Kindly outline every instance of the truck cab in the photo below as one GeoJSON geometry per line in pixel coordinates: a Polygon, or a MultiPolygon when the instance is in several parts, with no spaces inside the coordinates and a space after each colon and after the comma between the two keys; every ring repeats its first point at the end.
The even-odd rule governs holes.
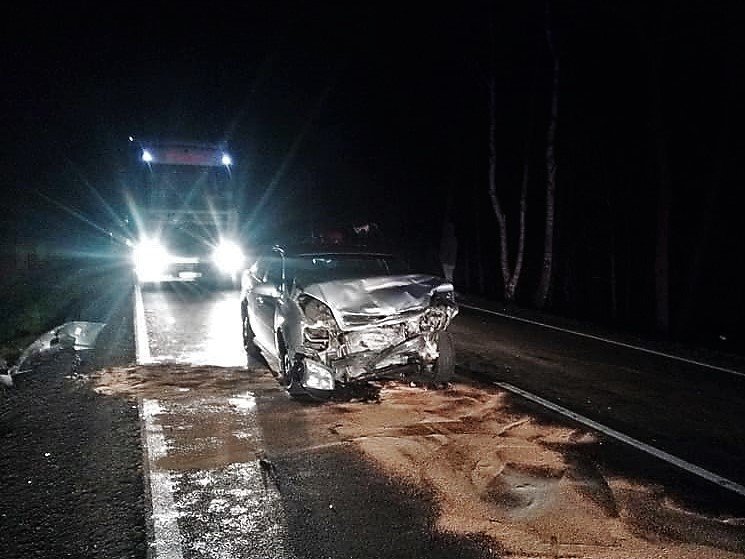
{"type": "Polygon", "coordinates": [[[134,168],[128,180],[128,195],[134,229],[131,245],[131,256],[137,280],[140,284],[201,281],[222,285],[236,285],[245,260],[239,237],[239,218],[237,210],[232,158],[224,145],[181,141],[136,142],[134,168]]]}

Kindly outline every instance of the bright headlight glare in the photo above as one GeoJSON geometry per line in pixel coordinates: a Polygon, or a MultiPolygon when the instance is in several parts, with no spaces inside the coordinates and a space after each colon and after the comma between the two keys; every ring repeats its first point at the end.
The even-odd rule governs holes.
{"type": "Polygon", "coordinates": [[[169,254],[162,244],[156,240],[144,239],[135,245],[132,254],[136,272],[141,279],[154,278],[162,274],[168,264],[169,254]]]}
{"type": "Polygon", "coordinates": [[[212,256],[213,261],[219,270],[227,274],[232,274],[238,272],[243,265],[244,261],[244,255],[239,245],[232,241],[222,241],[215,249],[212,256]]]}

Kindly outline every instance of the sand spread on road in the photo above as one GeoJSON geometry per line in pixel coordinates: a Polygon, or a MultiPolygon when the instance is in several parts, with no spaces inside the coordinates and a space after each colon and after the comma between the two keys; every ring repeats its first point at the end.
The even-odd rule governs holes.
{"type": "MultiPolygon", "coordinates": [[[[359,451],[386,473],[433,492],[439,505],[437,529],[462,535],[484,535],[494,539],[505,557],[561,557],[639,559],[666,557],[684,559],[745,557],[745,519],[710,517],[690,511],[672,501],[660,487],[634,482],[606,471],[588,458],[590,448],[601,441],[585,430],[541,422],[511,405],[509,396],[496,388],[457,383],[446,390],[431,390],[399,383],[381,384],[377,402],[350,401],[311,405],[289,403],[262,417],[266,428],[284,429],[292,421],[303,421],[303,439],[283,438],[283,452],[309,452],[324,445],[343,444],[359,451]]],[[[276,382],[265,371],[162,365],[104,370],[93,377],[95,389],[104,393],[179,399],[233,394],[245,390],[277,390],[276,382]]]]}
{"type": "Polygon", "coordinates": [[[457,384],[448,390],[435,391],[393,383],[382,389],[378,405],[357,403],[329,405],[321,410],[336,432],[349,439],[390,473],[433,489],[440,503],[439,529],[464,534],[484,534],[494,538],[508,555],[523,557],[579,557],[628,558],[665,557],[688,558],[740,557],[745,548],[745,525],[735,519],[708,518],[685,510],[668,500],[661,488],[641,485],[602,472],[593,462],[582,459],[582,448],[600,443],[587,431],[538,423],[534,418],[514,412],[506,393],[494,389],[457,384]]]}

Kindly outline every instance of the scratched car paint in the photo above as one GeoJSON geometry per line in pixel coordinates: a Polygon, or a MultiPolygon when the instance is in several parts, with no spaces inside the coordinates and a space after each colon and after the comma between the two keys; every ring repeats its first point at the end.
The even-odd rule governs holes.
{"type": "Polygon", "coordinates": [[[454,364],[453,344],[447,329],[458,310],[452,284],[436,276],[411,272],[401,261],[391,254],[337,249],[318,249],[275,247],[256,260],[252,267],[243,273],[241,296],[244,344],[248,352],[260,350],[291,395],[327,396],[340,385],[391,376],[424,375],[436,383],[444,383],[452,376],[454,364]]]}

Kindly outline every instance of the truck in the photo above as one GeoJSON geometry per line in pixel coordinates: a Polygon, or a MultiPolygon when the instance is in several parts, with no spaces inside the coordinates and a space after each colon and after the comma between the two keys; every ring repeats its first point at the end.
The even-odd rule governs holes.
{"type": "Polygon", "coordinates": [[[238,194],[233,170],[234,162],[224,144],[187,141],[142,141],[129,138],[134,147],[132,156],[133,167],[128,179],[127,192],[132,237],[129,241],[132,262],[136,278],[141,285],[168,282],[205,282],[220,286],[236,286],[245,262],[245,258],[239,235],[238,194]]]}

